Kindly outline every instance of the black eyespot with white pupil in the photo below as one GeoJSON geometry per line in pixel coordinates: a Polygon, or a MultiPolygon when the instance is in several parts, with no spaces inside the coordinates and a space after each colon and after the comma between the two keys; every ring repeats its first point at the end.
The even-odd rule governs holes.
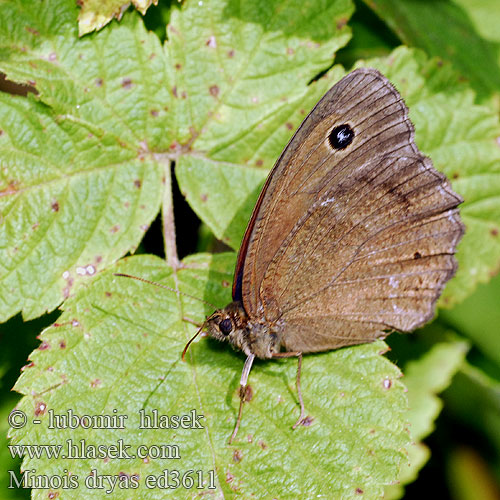
{"type": "Polygon", "coordinates": [[[232,321],[228,318],[226,318],[219,323],[219,329],[222,334],[227,335],[231,332],[233,327],[232,325],[232,321]]]}
{"type": "Polygon", "coordinates": [[[343,124],[334,128],[331,132],[328,138],[329,143],[332,148],[338,150],[343,149],[350,145],[353,140],[355,135],[353,129],[347,124],[343,124]]]}

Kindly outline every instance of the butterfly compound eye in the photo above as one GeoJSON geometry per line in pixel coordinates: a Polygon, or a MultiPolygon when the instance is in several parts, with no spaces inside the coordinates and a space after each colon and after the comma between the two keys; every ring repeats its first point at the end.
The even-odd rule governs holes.
{"type": "Polygon", "coordinates": [[[348,124],[344,124],[334,128],[331,132],[328,138],[329,143],[332,148],[338,150],[346,148],[353,140],[355,135],[353,130],[348,124]]]}
{"type": "Polygon", "coordinates": [[[233,326],[232,325],[232,321],[228,318],[226,318],[219,323],[219,329],[224,335],[228,335],[232,330],[233,326]]]}

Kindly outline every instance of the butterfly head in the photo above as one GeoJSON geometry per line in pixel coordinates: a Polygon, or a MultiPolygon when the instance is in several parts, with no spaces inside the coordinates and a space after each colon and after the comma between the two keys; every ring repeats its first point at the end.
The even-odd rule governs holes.
{"type": "Polygon", "coordinates": [[[246,314],[242,306],[237,302],[233,302],[222,309],[215,311],[212,315],[208,317],[206,322],[207,326],[207,330],[210,336],[220,341],[227,341],[236,347],[242,349],[242,340],[246,327],[247,319],[246,314]]]}
{"type": "Polygon", "coordinates": [[[251,321],[248,317],[243,307],[240,302],[235,301],[224,308],[216,311],[208,317],[206,323],[208,332],[210,336],[220,341],[227,341],[236,349],[243,351],[247,356],[252,354],[262,359],[271,358],[275,352],[279,352],[281,339],[280,330],[273,329],[266,321],[251,321]]]}

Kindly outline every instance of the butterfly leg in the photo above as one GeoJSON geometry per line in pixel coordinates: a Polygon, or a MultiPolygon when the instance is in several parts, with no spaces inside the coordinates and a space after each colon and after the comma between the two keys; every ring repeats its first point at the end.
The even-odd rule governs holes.
{"type": "Polygon", "coordinates": [[[237,434],[241,420],[242,416],[243,405],[245,401],[247,385],[248,377],[255,357],[254,353],[247,356],[242,373],[240,381],[240,387],[239,392],[240,402],[238,415],[235,427],[229,439],[228,444],[231,444],[237,434]]]}
{"type": "Polygon", "coordinates": [[[302,361],[302,352],[280,352],[278,353],[273,353],[273,358],[280,358],[297,357],[298,361],[298,365],[296,379],[296,384],[298,397],[300,405],[300,415],[297,421],[292,427],[294,429],[302,423],[306,417],[304,404],[301,389],[300,379],[301,375],[302,361]]]}

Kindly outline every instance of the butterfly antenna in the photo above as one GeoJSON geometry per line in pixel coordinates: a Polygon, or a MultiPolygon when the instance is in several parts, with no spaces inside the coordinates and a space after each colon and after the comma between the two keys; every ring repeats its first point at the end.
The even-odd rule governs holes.
{"type": "Polygon", "coordinates": [[[127,274],[121,273],[113,273],[115,276],[131,278],[136,280],[163,288],[171,291],[177,294],[183,295],[206,304],[210,306],[214,309],[217,309],[217,307],[209,302],[189,294],[165,285],[139,277],[127,274]]]}

